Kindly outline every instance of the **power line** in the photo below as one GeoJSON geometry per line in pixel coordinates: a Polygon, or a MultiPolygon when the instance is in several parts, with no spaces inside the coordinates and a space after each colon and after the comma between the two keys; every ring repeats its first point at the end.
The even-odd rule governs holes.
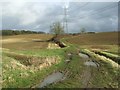
{"type": "MultiPolygon", "coordinates": [[[[97,17],[97,19],[109,17],[111,15],[105,15],[107,16],[103,16],[97,17]]],[[[115,9],[115,7],[112,7],[112,9],[115,9]]],[[[106,10],[111,10],[109,9],[108,9],[106,10]]],[[[102,14],[104,12],[103,10],[102,14]]],[[[116,7],[117,7],[117,6],[116,5],[116,7]]]]}
{"type": "MultiPolygon", "coordinates": [[[[67,13],[67,7],[65,5],[64,10],[64,17],[63,28],[65,28],[65,30],[68,34],[68,26],[67,13]]],[[[90,2],[88,2],[84,4],[84,5],[80,7],[78,8],[82,8],[88,5],[90,2]]]]}
{"type": "MultiPolygon", "coordinates": [[[[95,13],[90,14],[89,16],[95,15],[99,13],[98,12],[103,12],[104,11],[109,10],[111,8],[115,8],[110,6],[113,4],[109,4],[111,5],[108,5],[104,7],[97,10],[96,9],[97,12],[95,13]],[[108,9],[108,7],[109,7],[109,8],[108,9]]],[[[88,16],[82,16],[79,18],[83,18],[88,16]]],[[[115,5],[115,7],[116,7],[116,6],[115,5]]]]}
{"type": "Polygon", "coordinates": [[[80,9],[86,6],[90,3],[92,2],[88,2],[83,5],[84,6],[79,7],[80,9]]]}
{"type": "MultiPolygon", "coordinates": [[[[89,14],[89,16],[96,15],[96,14],[100,14],[102,12],[106,11],[106,10],[111,10],[111,8],[114,8],[120,5],[113,5],[113,3],[101,8],[97,9],[96,11],[98,12],[95,12],[95,13],[89,14]]],[[[83,5],[81,8],[84,7],[89,4],[89,2],[83,5]]],[[[82,16],[80,18],[88,17],[88,15],[85,16],[82,16]]],[[[66,28],[67,28],[67,19],[66,19],[66,28]]],[[[101,17],[102,19],[103,17],[107,17],[107,16],[103,16],[103,17],[101,17]]],[[[67,16],[67,14],[65,14],[67,16]]],[[[64,10],[67,11],[67,10],[64,10]]],[[[67,29],[66,29],[67,30],[67,29]]],[[[68,31],[67,32],[68,32],[68,31]]]]}
{"type": "Polygon", "coordinates": [[[92,2],[88,2],[84,4],[80,7],[76,8],[75,9],[75,10],[80,9],[86,6],[90,3],[92,2]]]}
{"type": "Polygon", "coordinates": [[[64,7],[64,26],[66,29],[67,34],[68,33],[68,29],[67,18],[67,9],[68,8],[64,7]]]}
{"type": "MultiPolygon", "coordinates": [[[[99,13],[103,12],[107,10],[111,10],[109,9],[114,8],[118,6],[117,4],[115,7],[115,4],[113,8],[113,5],[114,4],[109,4],[111,5],[108,5],[102,8],[95,10],[98,12],[94,13],[84,16],[80,16],[79,18],[83,19],[83,18],[94,15],[101,14],[99,13]],[[111,8],[111,6],[112,6],[112,7],[111,8]]],[[[73,18],[72,17],[72,19],[73,19],[73,18]]]]}

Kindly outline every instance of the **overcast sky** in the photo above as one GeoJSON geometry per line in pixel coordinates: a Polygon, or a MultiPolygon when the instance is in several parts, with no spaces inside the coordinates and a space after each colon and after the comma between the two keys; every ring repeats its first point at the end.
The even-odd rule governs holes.
{"type": "MultiPolygon", "coordinates": [[[[51,24],[57,21],[59,21],[63,24],[64,12],[63,6],[64,8],[65,4],[64,2],[35,2],[32,0],[34,2],[22,2],[25,0],[15,0],[18,2],[2,2],[0,6],[2,6],[2,14],[0,14],[1,17],[2,15],[2,29],[18,29],[16,30],[23,29],[35,31],[40,31],[49,32],[51,24]]],[[[73,33],[80,32],[81,27],[82,28],[84,28],[88,31],[97,31],[95,32],[104,31],[113,31],[117,30],[118,26],[118,3],[116,2],[67,2],[66,4],[68,8],[67,13],[68,24],[68,28],[69,32],[75,32],[73,33]]]]}

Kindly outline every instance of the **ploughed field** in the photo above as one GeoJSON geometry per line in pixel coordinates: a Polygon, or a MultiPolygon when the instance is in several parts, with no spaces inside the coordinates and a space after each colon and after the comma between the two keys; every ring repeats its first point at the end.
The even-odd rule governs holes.
{"type": "Polygon", "coordinates": [[[65,43],[67,47],[63,48],[58,47],[54,42],[49,42],[45,41],[48,40],[53,37],[53,35],[47,34],[36,34],[7,36],[3,36],[2,40],[2,67],[3,79],[2,84],[3,82],[3,87],[9,88],[10,87],[21,88],[19,87],[30,88],[36,88],[34,87],[41,88],[74,88],[94,88],[98,87],[103,88],[118,88],[120,68],[119,65],[120,58],[118,50],[119,49],[118,42],[118,33],[116,32],[106,32],[102,33],[89,34],[71,35],[62,35],[58,36],[61,42],[65,43]]]}
{"type": "Polygon", "coordinates": [[[72,36],[70,37],[72,38],[68,38],[67,41],[73,44],[84,45],[117,45],[119,43],[118,40],[118,35],[120,32],[119,33],[117,32],[103,32],[101,33],[89,34],[85,33],[87,34],[83,34],[72,36]]]}

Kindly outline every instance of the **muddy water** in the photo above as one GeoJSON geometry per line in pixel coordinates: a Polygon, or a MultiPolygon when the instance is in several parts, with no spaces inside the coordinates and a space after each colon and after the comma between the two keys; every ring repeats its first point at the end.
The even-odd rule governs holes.
{"type": "MultiPolygon", "coordinates": [[[[43,81],[39,86],[39,88],[44,88],[44,87],[56,82],[58,82],[62,80],[64,79],[62,78],[65,78],[64,74],[59,72],[55,72],[57,73],[54,73],[46,77],[43,81]]],[[[97,67],[97,63],[93,62],[88,55],[82,53],[78,53],[80,54],[78,55],[84,59],[87,59],[91,61],[88,61],[84,62],[84,65],[97,67]]],[[[89,76],[88,80],[90,78],[89,76]]],[[[88,71],[87,70],[87,72],[88,72],[88,71]]],[[[85,74],[86,74],[86,73],[85,72],[85,74]]],[[[86,83],[86,80],[85,81],[86,83]]]]}
{"type": "Polygon", "coordinates": [[[81,53],[79,53],[79,56],[83,58],[83,59],[87,59],[91,61],[88,61],[84,62],[84,65],[97,67],[98,65],[99,67],[99,64],[95,62],[93,62],[89,56],[85,54],[81,53]]]}
{"type": "Polygon", "coordinates": [[[81,53],[79,53],[79,56],[86,59],[89,59],[89,56],[85,54],[81,53]]]}
{"type": "Polygon", "coordinates": [[[92,66],[97,67],[97,64],[91,61],[86,62],[84,64],[88,66],[92,66]]]}
{"type": "Polygon", "coordinates": [[[61,80],[62,80],[64,75],[62,73],[58,72],[54,73],[45,78],[41,84],[40,84],[39,88],[42,88],[55,82],[57,82],[61,80]]]}

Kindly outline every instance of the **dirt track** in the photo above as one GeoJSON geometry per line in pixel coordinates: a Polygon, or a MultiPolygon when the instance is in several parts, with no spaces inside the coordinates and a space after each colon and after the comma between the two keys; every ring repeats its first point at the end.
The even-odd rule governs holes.
{"type": "Polygon", "coordinates": [[[91,79],[92,79],[92,72],[93,74],[92,69],[93,67],[97,69],[97,64],[96,63],[92,61],[90,57],[84,54],[79,55],[83,58],[80,59],[84,62],[84,65],[87,61],[88,65],[86,65],[86,67],[82,74],[82,80],[79,82],[82,82],[82,87],[80,88],[89,88],[89,84],[91,79]]]}

